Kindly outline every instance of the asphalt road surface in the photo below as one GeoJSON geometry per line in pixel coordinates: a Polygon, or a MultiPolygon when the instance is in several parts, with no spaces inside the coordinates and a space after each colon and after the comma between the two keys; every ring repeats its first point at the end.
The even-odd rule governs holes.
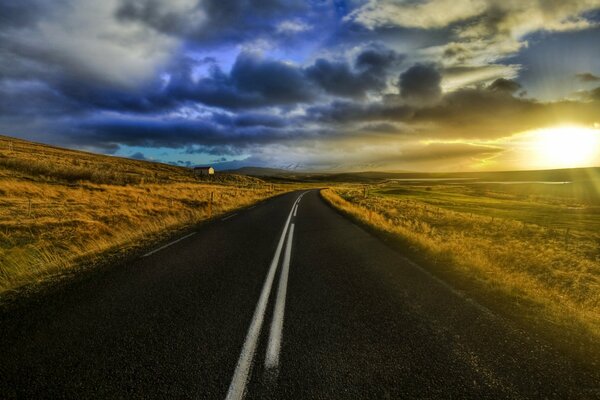
{"type": "Polygon", "coordinates": [[[316,191],[290,193],[224,217],[128,263],[102,269],[20,306],[15,306],[0,312],[0,398],[113,399],[440,399],[600,398],[600,373],[583,366],[451,288],[330,208],[316,191]]]}

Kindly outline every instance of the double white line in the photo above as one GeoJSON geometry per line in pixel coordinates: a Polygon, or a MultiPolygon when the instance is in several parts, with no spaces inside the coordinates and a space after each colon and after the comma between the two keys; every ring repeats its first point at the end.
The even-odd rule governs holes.
{"type": "Polygon", "coordinates": [[[281,344],[286,294],[294,228],[294,224],[290,224],[293,215],[295,216],[299,202],[306,191],[297,198],[292,207],[286,221],[259,298],[245,340],[228,392],[226,400],[239,400],[243,399],[246,387],[252,366],[272,286],[285,240],[287,234],[287,243],[285,251],[283,264],[269,336],[265,361],[265,368],[269,370],[278,369],[279,355],[281,344]]]}

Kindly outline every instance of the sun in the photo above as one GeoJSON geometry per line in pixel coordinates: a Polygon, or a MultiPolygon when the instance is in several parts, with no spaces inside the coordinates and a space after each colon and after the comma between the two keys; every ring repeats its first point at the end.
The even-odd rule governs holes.
{"type": "Polygon", "coordinates": [[[578,126],[560,126],[533,131],[528,135],[530,162],[538,167],[555,168],[567,168],[600,165],[600,130],[578,126]]]}

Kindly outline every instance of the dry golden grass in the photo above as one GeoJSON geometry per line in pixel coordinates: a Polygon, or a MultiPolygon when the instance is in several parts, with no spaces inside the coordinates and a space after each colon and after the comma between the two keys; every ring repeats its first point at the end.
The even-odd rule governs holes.
{"type": "Polygon", "coordinates": [[[0,294],[72,269],[84,260],[89,263],[108,251],[121,252],[163,236],[166,232],[196,224],[207,219],[253,203],[289,189],[282,185],[273,186],[257,179],[237,176],[224,176],[202,181],[193,176],[188,169],[166,165],[97,155],[55,148],[0,136],[0,294]]]}
{"type": "MultiPolygon", "coordinates": [[[[385,190],[374,190],[366,196],[362,187],[353,186],[322,190],[322,195],[331,204],[360,222],[396,239],[411,249],[414,255],[421,254],[423,261],[437,272],[492,304],[501,311],[537,327],[576,346],[581,354],[594,351],[597,358],[600,338],[600,210],[597,206],[587,205],[588,216],[583,220],[569,216],[568,206],[546,203],[529,203],[532,210],[545,210],[548,215],[555,213],[555,218],[546,218],[533,223],[524,218],[527,213],[506,199],[480,197],[464,200],[455,193],[447,193],[432,201],[424,190],[396,189],[397,195],[387,195],[385,190]],[[575,222],[568,230],[555,227],[569,218],[575,222]],[[467,205],[466,201],[476,201],[477,206],[467,205]]],[[[456,185],[449,190],[456,192],[456,185]]]]}

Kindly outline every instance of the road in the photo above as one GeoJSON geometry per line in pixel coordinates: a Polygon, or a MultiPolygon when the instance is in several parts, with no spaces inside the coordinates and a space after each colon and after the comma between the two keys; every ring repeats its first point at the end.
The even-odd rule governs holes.
{"type": "Polygon", "coordinates": [[[443,399],[600,398],[599,373],[585,367],[453,289],[330,208],[314,191],[290,193],[211,222],[134,260],[113,267],[100,269],[61,288],[0,312],[0,398],[107,399],[443,399]]]}

